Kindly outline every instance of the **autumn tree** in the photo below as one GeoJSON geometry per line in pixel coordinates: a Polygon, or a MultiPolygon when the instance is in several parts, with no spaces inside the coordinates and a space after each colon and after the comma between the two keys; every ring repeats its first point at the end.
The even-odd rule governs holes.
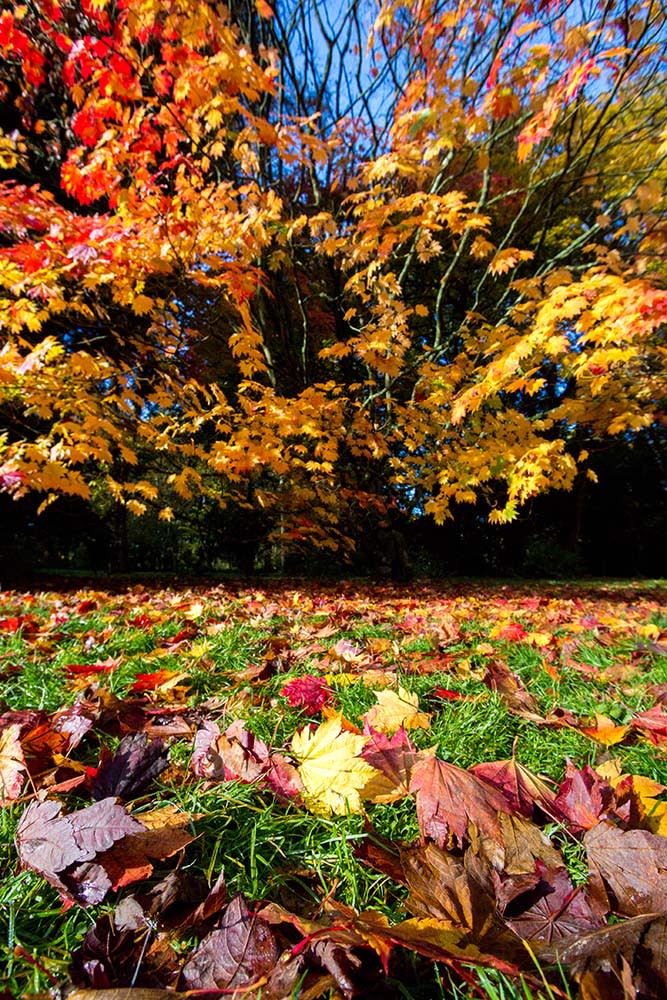
{"type": "Polygon", "coordinates": [[[482,501],[492,521],[511,520],[526,500],[552,487],[570,489],[578,475],[596,476],[590,446],[607,435],[630,435],[664,420],[665,198],[667,123],[664,103],[665,13],[659,3],[483,2],[472,7],[441,0],[327,3],[190,3],[186,0],[34,0],[0,15],[5,133],[0,138],[1,284],[0,406],[5,420],[0,484],[15,496],[41,490],[46,504],[65,492],[87,499],[103,490],[121,509],[140,515],[153,506],[168,521],[179,503],[212,504],[251,516],[281,542],[349,551],[359,518],[385,519],[392,508],[422,510],[440,520],[456,515],[458,504],[482,501]]]}

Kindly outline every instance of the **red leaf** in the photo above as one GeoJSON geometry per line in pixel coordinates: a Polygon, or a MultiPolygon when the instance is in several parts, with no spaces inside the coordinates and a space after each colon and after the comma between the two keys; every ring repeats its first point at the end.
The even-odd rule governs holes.
{"type": "Polygon", "coordinates": [[[499,889],[499,906],[509,926],[524,939],[548,943],[574,935],[580,935],[605,925],[602,908],[592,904],[583,888],[574,886],[565,867],[552,868],[537,860],[535,875],[507,879],[497,878],[499,889]]]}
{"type": "Polygon", "coordinates": [[[507,801],[501,793],[469,772],[433,757],[426,757],[417,763],[413,769],[409,790],[416,793],[417,814],[421,833],[443,848],[453,836],[461,846],[467,839],[469,821],[485,835],[497,840],[502,839],[497,813],[511,811],[507,801]]]}
{"type": "Polygon", "coordinates": [[[174,671],[168,670],[161,670],[150,673],[138,673],[131,689],[134,692],[138,693],[155,690],[175,675],[174,671]]]}
{"type": "Polygon", "coordinates": [[[566,771],[566,776],[560,787],[554,803],[561,817],[565,819],[571,828],[579,832],[593,828],[606,816],[612,812],[615,804],[615,797],[611,785],[588,765],[579,770],[568,760],[566,771]]]}
{"type": "Polygon", "coordinates": [[[513,757],[508,760],[486,763],[473,766],[470,770],[473,774],[497,788],[506,798],[511,810],[529,818],[533,818],[535,806],[539,806],[546,815],[552,818],[561,818],[556,811],[555,795],[543,779],[533,774],[513,757]]]}
{"type": "Polygon", "coordinates": [[[294,679],[286,683],[279,693],[284,696],[291,707],[303,707],[308,714],[314,714],[320,711],[325,704],[331,703],[333,696],[333,692],[322,678],[311,675],[306,675],[294,679]]]}

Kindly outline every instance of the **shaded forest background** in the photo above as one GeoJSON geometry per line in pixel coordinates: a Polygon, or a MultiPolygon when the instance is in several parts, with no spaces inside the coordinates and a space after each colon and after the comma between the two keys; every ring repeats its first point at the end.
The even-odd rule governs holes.
{"type": "Polygon", "coordinates": [[[175,574],[239,574],[293,573],[319,575],[354,573],[376,577],[485,575],[561,578],[576,576],[664,576],[667,563],[667,434],[654,431],[611,442],[596,455],[599,484],[584,480],[571,492],[555,491],[535,498],[515,522],[504,525],[489,524],[482,510],[461,504],[456,520],[438,526],[429,518],[396,510],[391,519],[369,516],[355,526],[356,553],[345,562],[330,553],[288,553],[268,537],[274,526],[245,510],[230,514],[202,498],[183,507],[169,524],[150,513],[139,519],[127,514],[125,508],[96,506],[74,498],[64,498],[38,516],[39,496],[30,496],[18,501],[0,495],[2,583],[29,578],[40,571],[141,572],[175,574]]]}

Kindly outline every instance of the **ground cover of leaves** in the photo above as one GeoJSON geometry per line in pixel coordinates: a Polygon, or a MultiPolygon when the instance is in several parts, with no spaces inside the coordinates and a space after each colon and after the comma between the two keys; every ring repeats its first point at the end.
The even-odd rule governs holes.
{"type": "Polygon", "coordinates": [[[351,583],[183,588],[0,593],[0,970],[5,996],[73,994],[79,1000],[159,1000],[177,995],[289,998],[343,997],[573,998],[619,1000],[667,996],[667,591],[656,584],[372,586],[351,583]]]}

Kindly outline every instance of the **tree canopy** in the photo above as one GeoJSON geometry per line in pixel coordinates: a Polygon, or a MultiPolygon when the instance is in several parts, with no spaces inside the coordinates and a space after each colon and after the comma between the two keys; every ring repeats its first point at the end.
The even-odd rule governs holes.
{"type": "Polygon", "coordinates": [[[595,479],[594,444],[664,426],[667,208],[666,11],[659,2],[483,0],[471,5],[450,0],[232,1],[148,0],[30,0],[1,6],[0,261],[0,413],[0,488],[16,497],[38,490],[45,506],[65,493],[169,521],[193,503],[258,523],[282,544],[350,551],[358,518],[390,519],[392,510],[418,511],[443,522],[469,503],[479,503],[491,522],[511,521],[529,499],[552,488],[570,489],[579,476],[595,479]]]}

